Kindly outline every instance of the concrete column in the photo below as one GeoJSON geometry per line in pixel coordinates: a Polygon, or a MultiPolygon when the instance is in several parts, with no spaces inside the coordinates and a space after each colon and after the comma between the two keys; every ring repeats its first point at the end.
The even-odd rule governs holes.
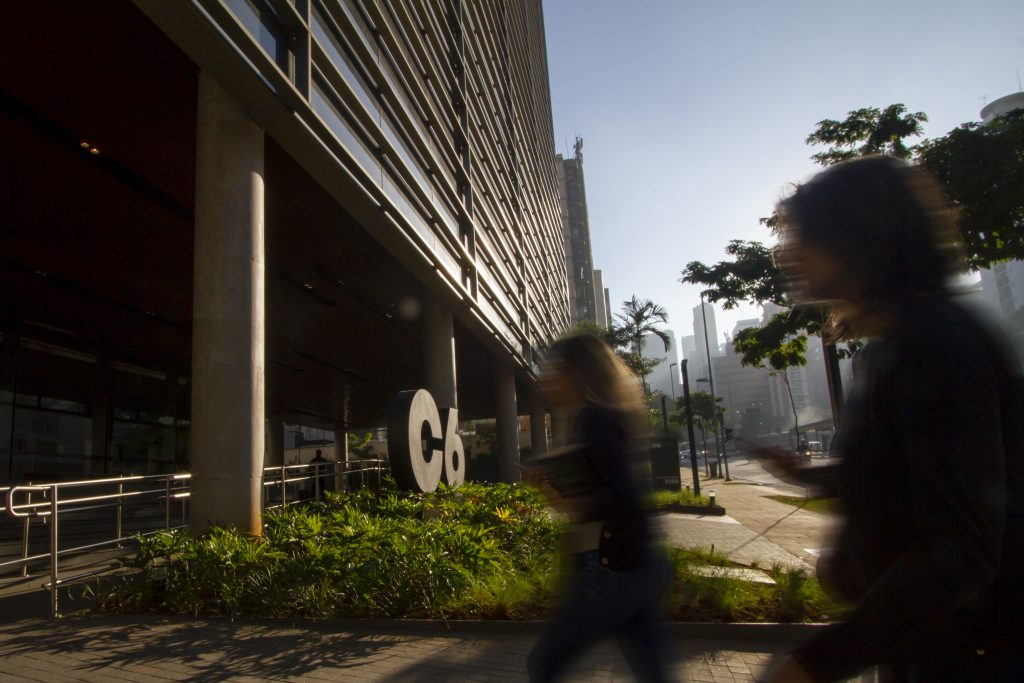
{"type": "Polygon", "coordinates": [[[547,408],[542,395],[539,391],[535,390],[531,394],[530,416],[531,432],[531,453],[534,457],[542,455],[548,450],[548,441],[546,423],[547,408]]]}
{"type": "Polygon", "coordinates": [[[264,202],[264,133],[207,73],[200,73],[198,91],[192,368],[191,463],[192,476],[191,521],[196,533],[213,524],[233,525],[243,532],[262,534],[261,507],[265,399],[264,202]]]}
{"type": "Polygon", "coordinates": [[[453,312],[432,299],[427,299],[424,306],[423,329],[424,334],[423,351],[425,387],[434,399],[437,406],[443,413],[448,407],[458,407],[457,394],[453,312]]]}
{"type": "Polygon", "coordinates": [[[498,365],[495,369],[497,448],[500,481],[507,483],[514,483],[519,481],[521,477],[519,466],[518,416],[514,373],[511,369],[498,365]]]}
{"type": "Polygon", "coordinates": [[[284,424],[283,420],[280,416],[272,415],[267,420],[267,429],[266,440],[267,446],[264,466],[280,466],[284,464],[284,424]]]}

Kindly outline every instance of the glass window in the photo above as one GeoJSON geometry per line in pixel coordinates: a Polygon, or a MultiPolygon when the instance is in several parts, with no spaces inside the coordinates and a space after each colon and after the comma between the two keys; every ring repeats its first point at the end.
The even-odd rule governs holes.
{"type": "Polygon", "coordinates": [[[260,0],[226,0],[226,4],[250,34],[281,69],[284,73],[289,74],[288,43],[287,35],[279,19],[270,7],[260,0]]]}
{"type": "Polygon", "coordinates": [[[404,140],[396,131],[394,125],[389,121],[387,116],[382,116],[380,123],[381,129],[385,136],[395,148],[409,170],[426,196],[432,200],[433,196],[433,188],[429,181],[418,160],[409,149],[404,140]]]}
{"type": "Polygon", "coordinates": [[[93,429],[92,410],[94,389],[97,378],[95,357],[78,351],[23,338],[18,345],[16,365],[17,373],[15,404],[13,411],[12,430],[13,449],[10,468],[12,480],[45,481],[59,479],[74,479],[101,475],[103,471],[103,454],[93,453],[93,429]]]}
{"type": "Polygon", "coordinates": [[[333,64],[338,70],[342,77],[375,120],[379,122],[379,109],[375,91],[361,75],[334,30],[331,22],[322,15],[319,9],[315,7],[312,16],[311,28],[316,39],[328,54],[333,64]]]}
{"type": "Polygon", "coordinates": [[[311,102],[314,110],[325,122],[345,148],[377,184],[382,183],[382,170],[375,153],[363,141],[343,115],[332,99],[327,94],[325,88],[326,84],[321,81],[322,76],[317,75],[311,93],[311,102]]]}
{"type": "Polygon", "coordinates": [[[176,459],[175,433],[176,389],[179,385],[168,381],[166,374],[161,371],[113,361],[111,365],[111,400],[113,411],[112,429],[109,441],[109,474],[159,474],[173,471],[176,459]]]}
{"type": "Polygon", "coordinates": [[[8,480],[10,476],[11,460],[11,432],[14,403],[13,386],[13,340],[10,335],[0,332],[0,482],[8,480]]]}
{"type": "Polygon", "coordinates": [[[435,239],[435,253],[447,271],[458,281],[462,281],[462,269],[458,258],[454,256],[442,239],[435,239]]]}
{"type": "Polygon", "coordinates": [[[403,216],[424,239],[430,248],[434,247],[434,234],[425,221],[420,211],[414,207],[407,197],[407,191],[404,186],[394,180],[391,176],[386,174],[384,178],[384,190],[388,197],[403,216]]]}

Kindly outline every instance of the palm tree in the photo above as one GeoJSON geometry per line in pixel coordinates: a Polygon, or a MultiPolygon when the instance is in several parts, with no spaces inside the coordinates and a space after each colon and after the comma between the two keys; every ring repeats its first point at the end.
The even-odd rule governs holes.
{"type": "Polygon", "coordinates": [[[618,323],[616,329],[624,346],[628,344],[631,348],[631,354],[634,358],[633,368],[641,378],[645,397],[648,391],[646,377],[657,363],[647,364],[643,357],[643,337],[647,334],[654,334],[663,342],[666,352],[670,347],[670,336],[659,327],[668,323],[668,314],[666,309],[648,299],[640,299],[634,294],[629,301],[623,302],[622,312],[615,315],[618,323]]]}

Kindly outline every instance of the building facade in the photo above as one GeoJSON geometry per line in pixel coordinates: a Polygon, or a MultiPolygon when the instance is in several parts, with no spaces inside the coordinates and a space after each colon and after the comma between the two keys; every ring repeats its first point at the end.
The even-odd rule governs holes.
{"type": "Polygon", "coordinates": [[[605,287],[602,270],[596,269],[593,271],[594,277],[595,305],[596,309],[595,321],[597,325],[603,328],[608,328],[611,323],[611,317],[608,299],[609,298],[608,291],[605,287]]]}
{"type": "Polygon", "coordinates": [[[5,235],[0,244],[0,479],[23,481],[192,470],[194,525],[223,522],[258,531],[262,465],[281,462],[286,423],[333,431],[342,444],[348,428],[385,425],[390,399],[401,389],[428,388],[440,407],[458,407],[461,419],[496,418],[501,479],[518,479],[518,415],[531,414],[544,426],[534,356],[570,325],[570,316],[541,1],[422,2],[239,0],[181,2],[110,0],[100,3],[5,3],[0,14],[6,61],[2,79],[4,139],[11,142],[5,235]]]}
{"type": "Polygon", "coordinates": [[[582,321],[587,321],[597,324],[597,309],[594,273],[582,154],[583,139],[577,136],[574,147],[574,155],[569,158],[556,155],[562,214],[563,241],[568,277],[568,292],[571,321],[573,325],[582,321]]]}

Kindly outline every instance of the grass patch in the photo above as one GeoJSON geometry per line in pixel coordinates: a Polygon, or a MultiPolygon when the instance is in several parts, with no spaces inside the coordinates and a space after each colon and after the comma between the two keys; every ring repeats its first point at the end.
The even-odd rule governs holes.
{"type": "MultiPolygon", "coordinates": [[[[139,538],[139,551],[123,563],[136,571],[117,576],[96,589],[100,610],[115,612],[158,612],[226,617],[349,618],[533,619],[546,617],[557,596],[560,528],[538,492],[524,485],[486,485],[467,483],[457,490],[443,489],[431,494],[413,494],[393,490],[328,494],[326,502],[267,513],[264,538],[253,538],[229,529],[214,528],[197,537],[181,531],[139,538]]],[[[813,577],[775,567],[769,570],[777,585],[755,584],[731,578],[698,576],[689,569],[696,565],[738,567],[723,554],[701,549],[669,549],[675,578],[669,602],[673,619],[717,621],[814,621],[837,615],[837,609],[825,598],[813,577]]]]}
{"type": "Polygon", "coordinates": [[[669,599],[670,618],[680,621],[737,622],[818,622],[836,619],[844,610],[826,596],[815,578],[804,570],[790,569],[776,565],[765,571],[776,584],[755,583],[727,577],[708,577],[693,573],[690,568],[701,563],[716,566],[739,566],[710,554],[712,561],[694,562],[693,551],[669,549],[675,577],[669,599]]]}
{"type": "Polygon", "coordinates": [[[655,507],[661,507],[674,504],[692,506],[708,507],[710,502],[708,498],[702,495],[696,496],[692,490],[686,489],[676,491],[656,491],[651,494],[650,499],[655,507]]]}
{"type": "Polygon", "coordinates": [[[771,495],[765,497],[775,501],[790,505],[821,514],[832,514],[838,511],[838,503],[837,499],[812,497],[808,498],[792,496],[771,495]]]}

